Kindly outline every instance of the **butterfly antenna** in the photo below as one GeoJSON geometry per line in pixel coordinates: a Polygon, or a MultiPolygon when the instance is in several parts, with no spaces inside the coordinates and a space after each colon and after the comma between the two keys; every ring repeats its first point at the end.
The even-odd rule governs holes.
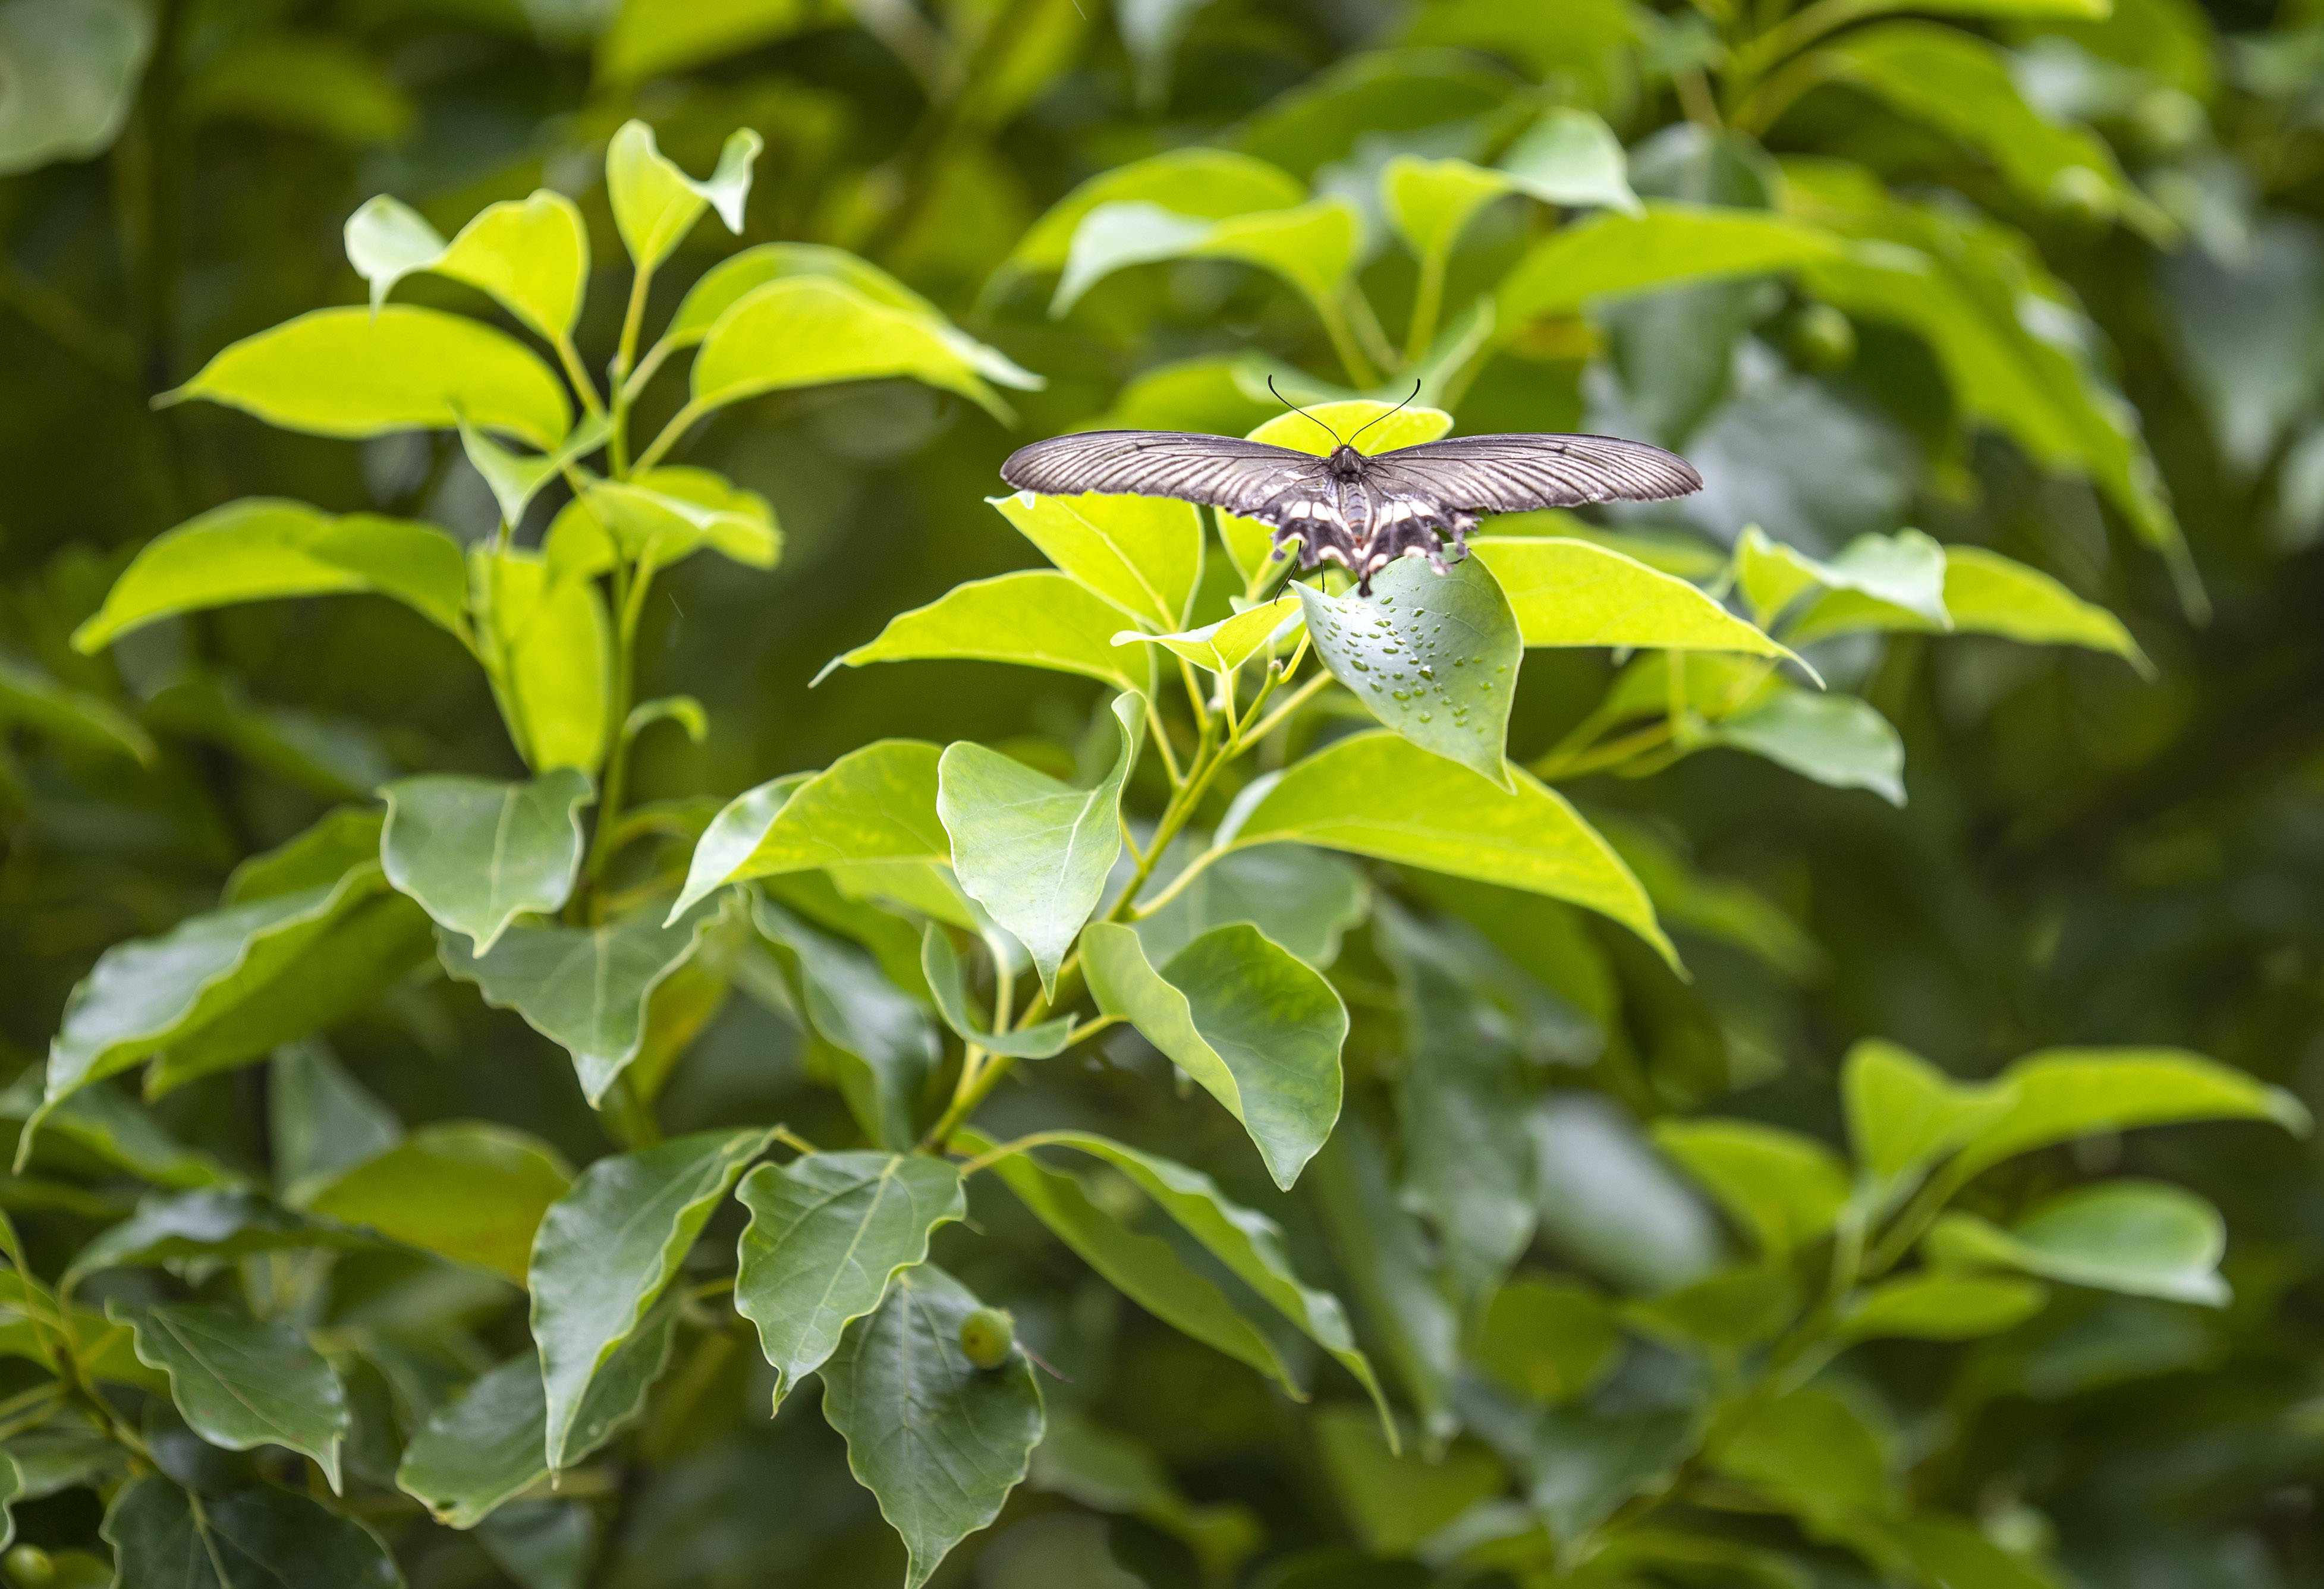
{"type": "Polygon", "coordinates": [[[1332,436],[1335,445],[1344,445],[1337,434],[1331,427],[1284,396],[1276,387],[1273,376],[1268,376],[1267,382],[1268,387],[1272,394],[1287,408],[1309,419],[1332,436]]]}
{"type": "Polygon", "coordinates": [[[1351,437],[1348,444],[1351,446],[1366,430],[1398,411],[1416,399],[1419,393],[1422,383],[1416,379],[1412,391],[1407,396],[1393,408],[1368,421],[1351,437]]]}

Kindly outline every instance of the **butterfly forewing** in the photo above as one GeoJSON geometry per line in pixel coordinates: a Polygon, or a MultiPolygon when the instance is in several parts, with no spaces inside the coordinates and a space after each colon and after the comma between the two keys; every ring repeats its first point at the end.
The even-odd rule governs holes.
{"type": "Polygon", "coordinates": [[[1458,438],[1398,449],[1370,460],[1370,478],[1400,494],[1427,498],[1443,509],[1485,513],[1505,513],[1622,500],[1661,500],[1687,494],[1702,488],[1701,476],[1685,460],[1660,448],[1614,438],[1578,435],[1524,434],[1458,438]]]}
{"type": "Polygon", "coordinates": [[[1023,448],[1003,463],[1001,475],[1011,487],[1052,494],[1094,493],[1165,496],[1212,505],[1252,516],[1268,513],[1288,493],[1321,489],[1330,478],[1324,459],[1268,444],[1201,434],[1148,430],[1105,430],[1057,437],[1023,448]]]}

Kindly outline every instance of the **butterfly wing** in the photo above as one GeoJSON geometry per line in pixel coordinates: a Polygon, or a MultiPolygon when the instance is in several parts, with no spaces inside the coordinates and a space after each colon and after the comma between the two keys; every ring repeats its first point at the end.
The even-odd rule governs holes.
{"type": "Polygon", "coordinates": [[[1330,500],[1325,460],[1284,448],[1211,435],[1149,430],[1101,430],[1059,436],[1022,448],[1003,462],[1001,476],[1011,487],[1045,494],[1100,493],[1161,496],[1211,505],[1278,524],[1294,516],[1295,504],[1330,500]]]}
{"type": "Polygon", "coordinates": [[[1700,491],[1703,481],[1692,467],[1674,453],[1644,443],[1593,435],[1506,434],[1457,438],[1397,449],[1373,457],[1368,477],[1379,488],[1395,495],[1425,499],[1443,512],[1505,513],[1620,500],[1665,500],[1700,491]]]}

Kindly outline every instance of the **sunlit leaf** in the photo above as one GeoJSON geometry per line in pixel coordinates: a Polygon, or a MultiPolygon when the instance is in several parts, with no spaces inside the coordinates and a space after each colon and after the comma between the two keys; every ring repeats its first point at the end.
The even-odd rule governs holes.
{"type": "Polygon", "coordinates": [[[1961,1150],[1955,1171],[1968,1173],[2034,1149],[2089,1135],[2183,1121],[2230,1119],[2266,1120],[2303,1134],[2310,1123],[2308,1109],[2292,1095],[2242,1072],[2188,1052],[2165,1049],[2058,1049],[2030,1054],[2011,1064],[1998,1078],[2013,1089],[2010,1107],[1970,1137],[1961,1150]]]}
{"type": "Polygon", "coordinates": [[[1252,264],[1279,276],[1316,306],[1330,306],[1356,263],[1360,236],[1360,216],[1344,199],[1326,198],[1282,210],[1239,214],[1217,221],[1179,213],[1148,200],[1108,201],[1080,219],[1049,310],[1053,317],[1063,317],[1093,286],[1120,269],[1172,259],[1221,259],[1252,264]]]}
{"type": "Polygon", "coordinates": [[[1788,649],[1734,614],[1687,581],[1656,570],[1618,551],[1575,539],[1489,536],[1471,540],[1472,552],[1490,568],[1506,592],[1527,646],[1613,646],[1737,652],[1768,657],[1789,657],[1788,649]]]}
{"type": "Polygon", "coordinates": [[[825,668],[918,659],[957,658],[1006,662],[1083,675],[1143,696],[1152,691],[1151,660],[1113,648],[1112,638],[1120,627],[1120,612],[1065,573],[1029,570],[963,584],[935,602],[891,618],[877,638],[845,653],[825,668]]]}
{"type": "Polygon", "coordinates": [[[759,877],[867,862],[950,863],[952,844],[937,812],[939,748],[923,742],[883,739],[843,756],[820,774],[786,776],[746,792],[727,804],[696,846],[685,888],[670,910],[671,921],[717,888],[759,877]]]}
{"type": "Polygon", "coordinates": [[[1901,808],[1906,801],[1903,781],[1904,748],[1899,734],[1877,709],[1859,697],[1835,693],[1821,694],[1784,686],[1746,711],[1720,719],[1710,741],[1760,756],[1814,781],[1833,788],[1867,790],[1901,808]]]}
{"type": "Polygon", "coordinates": [[[401,600],[465,642],[466,577],[458,542],[433,526],[372,514],[333,515],[294,501],[248,497],[209,511],[157,537],[143,547],[107,594],[103,607],[73,633],[75,649],[92,653],[123,634],[166,616],[245,601],[346,592],[376,592],[401,600]]]}
{"type": "Polygon", "coordinates": [[[523,199],[494,203],[479,211],[448,245],[417,211],[388,196],[374,197],[350,216],[344,232],[347,260],[368,282],[375,311],[404,276],[425,271],[484,290],[532,329],[555,343],[568,336],[578,315],[590,271],[587,233],[578,208],[565,195],[543,188],[523,199]]]}
{"type": "Polygon", "coordinates": [[[2231,1291],[2217,1270],[2227,1243],[2224,1222],[2214,1206],[2185,1189],[2152,1180],[2115,1179],[2066,1192],[2036,1206],[2005,1231],[1970,1214],[1953,1212],[1941,1216],[1923,1241],[1932,1261],[1946,1268],[2003,1267],[2067,1283],[2216,1307],[2227,1306],[2231,1291]]]}
{"type": "Polygon", "coordinates": [[[568,766],[594,774],[604,759],[609,730],[607,704],[613,645],[611,622],[595,584],[585,578],[562,577],[542,556],[521,550],[472,548],[469,582],[478,614],[479,647],[512,740],[537,772],[568,766]]]}
{"type": "Polygon", "coordinates": [[[1027,492],[987,500],[1056,567],[1148,626],[1168,631],[1185,622],[1201,574],[1204,537],[1199,510],[1192,504],[1165,498],[1094,494],[1047,495],[1027,492]]]}
{"type": "Polygon", "coordinates": [[[1496,291],[1497,324],[1511,331],[1539,317],[1572,313],[1591,300],[1684,282],[1771,273],[1838,254],[1840,241],[1814,226],[1765,212],[1691,206],[1656,201],[1637,217],[1604,213],[1560,229],[1532,247],[1503,278],[1496,291]]]}
{"type": "Polygon", "coordinates": [[[796,276],[773,281],[745,294],[707,330],[691,372],[693,405],[698,411],[767,392],[845,381],[907,377],[970,398],[1006,424],[1014,414],[986,382],[993,362],[964,350],[964,338],[939,321],[875,300],[838,280],[818,276],[796,276]]]}
{"type": "Polygon", "coordinates": [[[1341,739],[1291,768],[1277,783],[1252,786],[1259,797],[1227,836],[1235,846],[1289,839],[1544,893],[1596,910],[1628,926],[1674,961],[1643,889],[1611,849],[1558,794],[1518,771],[1513,793],[1382,730],[1341,739]]]}
{"type": "Polygon", "coordinates": [[[2047,1289],[2030,1280],[1928,1273],[1912,1275],[1883,1284],[1862,1295],[1843,1312],[1840,1328],[1849,1340],[1895,1337],[1949,1341],[1965,1340],[2004,1332],[2038,1313],[2047,1301],[2047,1289]]]}
{"type": "Polygon", "coordinates": [[[1111,764],[1092,789],[1074,790],[997,751],[964,741],[947,747],[939,762],[936,808],[951,841],[951,860],[961,887],[1027,948],[1047,990],[1054,993],[1058,966],[1102,898],[1121,845],[1120,794],[1144,742],[1144,700],[1124,693],[1111,705],[1119,733],[1119,746],[1111,764]]]}
{"type": "Polygon", "coordinates": [[[1126,630],[1112,636],[1114,645],[1157,644],[1213,673],[1228,673],[1265,651],[1273,650],[1296,633],[1305,622],[1300,597],[1287,595],[1249,608],[1229,618],[1192,630],[1157,635],[1126,630]]]}
{"type": "Polygon", "coordinates": [[[1680,1162],[1758,1243],[1772,1260],[1818,1239],[1831,1229],[1848,1196],[1849,1182],[1838,1156],[1821,1143],[1792,1132],[1741,1120],[1699,1119],[1659,1121],[1653,1134],[1655,1144],[1680,1162]]]}
{"type": "Polygon", "coordinates": [[[454,429],[461,416],[482,430],[505,432],[546,451],[554,449],[570,429],[571,413],[565,388],[546,364],[517,340],[472,319],[410,306],[388,305],[374,314],[366,308],[319,309],[234,343],[214,356],[194,378],[168,395],[170,401],[206,400],[243,410],[272,425],[327,436],[357,439],[416,429],[454,429]]]}
{"type": "Polygon", "coordinates": [[[1003,268],[1012,273],[1061,270],[1065,265],[1081,223],[1093,209],[1112,203],[1146,202],[1182,216],[1212,218],[1296,208],[1306,197],[1304,186],[1279,168],[1232,151],[1197,146],[1174,150],[1108,170],[1082,182],[1029,227],[1003,268]]]}
{"type": "Polygon", "coordinates": [[[628,0],[620,5],[597,45],[596,69],[608,81],[631,83],[734,55],[799,32],[847,22],[851,14],[832,0],[702,0],[678,7],[659,4],[655,0],[628,0]]]}
{"type": "Polygon", "coordinates": [[[728,136],[711,177],[700,181],[691,178],[659,152],[652,127],[635,119],[624,123],[607,145],[606,189],[617,228],[634,264],[649,272],[661,263],[684,239],[706,208],[715,208],[729,231],[740,234],[752,180],[752,168],[764,143],[758,132],[744,127],[728,136]]]}

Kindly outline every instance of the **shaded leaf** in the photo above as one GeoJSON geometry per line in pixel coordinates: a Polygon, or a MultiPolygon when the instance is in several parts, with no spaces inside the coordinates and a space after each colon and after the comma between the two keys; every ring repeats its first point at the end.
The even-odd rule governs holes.
{"type": "Polygon", "coordinates": [[[101,1269],[127,1265],[151,1265],[185,1258],[231,1260],[249,1253],[306,1247],[353,1248],[371,1244],[360,1233],[333,1223],[303,1218],[247,1192],[207,1187],[170,1196],[148,1195],[131,1217],[104,1231],[79,1252],[60,1282],[68,1293],[80,1279],[101,1269]]]}
{"type": "Polygon", "coordinates": [[[1109,169],[1079,184],[1028,228],[1002,268],[1004,273],[1062,270],[1082,222],[1093,210],[1110,203],[1148,202],[1182,216],[1213,218],[1294,208],[1306,196],[1303,184],[1279,168],[1234,151],[1196,146],[1174,150],[1109,169]]]}
{"type": "Polygon", "coordinates": [[[1542,1404],[1553,1405],[1586,1396],[1614,1366],[1622,1343],[1614,1317],[1604,1298],[1582,1282],[1559,1277],[1518,1279],[1500,1287],[1491,1298],[1471,1361],[1501,1384],[1542,1404]]]}
{"type": "Polygon", "coordinates": [[[532,1245],[527,1284],[531,1296],[530,1327],[540,1351],[546,1397],[545,1450],[552,1472],[578,1460],[578,1417],[597,1378],[639,1329],[718,1204],[751,1162],[772,1140],[771,1129],[696,1133],[593,1162],[543,1215],[532,1245]]]}
{"type": "MultiPolygon", "coordinates": [[[[1321,970],[1337,959],[1343,934],[1365,919],[1370,910],[1370,889],[1360,870],[1323,852],[1303,845],[1268,844],[1235,851],[1218,858],[1159,909],[1134,923],[1150,962],[1165,963],[1193,940],[1215,928],[1239,921],[1250,921],[1271,940],[1321,970]]],[[[1155,873],[1148,892],[1167,886],[1181,870],[1167,858],[1155,873]]]]}
{"type": "Polygon", "coordinates": [[[1230,924],[1199,937],[1156,972],[1132,928],[1097,922],[1083,934],[1084,971],[1100,1009],[1129,1021],[1244,1123],[1277,1185],[1288,1188],[1331,1132],[1341,1105],[1340,1049],[1347,1030],[1346,1011],[1328,982],[1248,923],[1230,924]]]}
{"type": "Polygon", "coordinates": [[[1536,1426],[1532,1449],[1527,1498],[1562,1547],[1572,1548],[1633,1495],[1661,1493],[1675,1480],[1680,1464],[1699,1446],[1702,1433],[1701,1419],[1690,1411],[1674,1410],[1609,1414],[1573,1407],[1551,1409],[1536,1426]]]}
{"type": "Polygon", "coordinates": [[[101,697],[67,688],[43,673],[0,656],[0,726],[21,724],[58,740],[102,752],[127,755],[150,767],[159,752],[147,730],[117,707],[101,697]]]}
{"type": "Polygon", "coordinates": [[[283,1046],[271,1057],[267,1086],[268,1139],[273,1156],[278,1196],[286,1207],[300,1207],[340,1173],[393,1148],[404,1136],[401,1120],[347,1074],[320,1042],[308,1040],[283,1046]]]}
{"type": "Polygon", "coordinates": [[[1566,1091],[1545,1097],[1532,1114],[1541,1179],[1541,1229],[1551,1243],[1591,1271],[1633,1291],[1663,1291],[1701,1279],[1720,1262],[1721,1241],[1711,1214],[1696,1193],[1649,1147],[1632,1121],[1611,1101],[1592,1094],[1566,1091]]]}
{"type": "Polygon", "coordinates": [[[918,1133],[918,1112],[940,1053],[938,1039],[924,1008],[884,977],[872,956],[854,946],[814,931],[767,900],[752,907],[755,927],[776,950],[785,977],[782,995],[792,1016],[823,1046],[818,1050],[832,1066],[842,1094],[864,1132],[876,1143],[900,1150],[912,1144],[918,1133]]]}
{"type": "Polygon", "coordinates": [[[1738,1224],[1754,1234],[1761,1249],[1773,1261],[1831,1231],[1848,1198],[1849,1183],[1839,1157],[1821,1142],[1795,1132],[1742,1120],[1696,1119],[1658,1121],[1652,1133],[1656,1145],[1679,1161],[1695,1179],[1708,1188],[1738,1224]]]}
{"type": "Polygon", "coordinates": [[[185,1589],[400,1589],[405,1581],[379,1539],[362,1522],[333,1513],[305,1495],[263,1484],[228,1494],[198,1498],[163,1476],[150,1474],[127,1484],[113,1498],[99,1532],[115,1549],[119,1584],[181,1586],[185,1589]]]}
{"type": "Polygon", "coordinates": [[[1033,1059],[1050,1058],[1065,1049],[1074,1023],[1071,1016],[1063,1016],[1003,1033],[992,1032],[970,1006],[963,961],[943,928],[931,921],[925,929],[921,962],[924,977],[942,1019],[956,1035],[991,1053],[1033,1059]]]}
{"type": "Polygon", "coordinates": [[[1892,1442],[1843,1397],[1813,1386],[1795,1390],[1764,1403],[1721,1434],[1711,1458],[1716,1470],[1762,1491],[1784,1507],[1814,1517],[1878,1515],[1901,1509],[1892,1442]]]}
{"type": "Polygon", "coordinates": [[[1391,1449],[1375,1420],[1361,1407],[1345,1405],[1319,1407],[1310,1422],[1323,1470],[1364,1549],[1377,1557],[1407,1557],[1476,1503],[1502,1495],[1508,1484],[1500,1464],[1488,1449],[1472,1443],[1462,1443],[1434,1457],[1391,1449]]]}
{"type": "Polygon", "coordinates": [[[171,1398],[193,1431],[212,1444],[236,1450],[277,1444],[310,1456],[321,1466],[335,1492],[341,1488],[340,1447],[353,1427],[346,1394],[337,1375],[299,1331],[285,1324],[254,1319],[235,1308],[199,1304],[135,1306],[115,1300],[106,1305],[106,1318],[133,1327],[139,1360],[169,1374],[171,1398]]]}
{"type": "Polygon", "coordinates": [[[537,1225],[549,1206],[567,1192],[570,1174],[549,1146],[520,1132],[482,1122],[451,1122],[421,1126],[401,1143],[342,1174],[311,1198],[309,1212],[377,1230],[392,1239],[522,1283],[537,1225]]]}
{"type": "Polygon", "coordinates": [[[1907,799],[1902,780],[1904,748],[1899,734],[1879,711],[1859,697],[1840,694],[1816,694],[1783,686],[1744,712],[1721,719],[1710,736],[1711,743],[1757,754],[1812,780],[1833,788],[1868,790],[1900,808],[1907,799]]]}
{"type": "Polygon", "coordinates": [[[982,1304],[964,1286],[931,1264],[899,1273],[879,1309],[853,1326],[823,1371],[825,1418],[847,1441],[851,1471],[878,1499],[881,1511],[904,1541],[908,1559],[905,1589],[918,1589],[958,1540],[990,1523],[1014,1486],[1022,1480],[1045,1427],[1041,1399],[1028,1359],[1014,1350],[997,1369],[977,1370],[964,1356],[959,1340],[961,1326],[982,1304]]]}
{"type": "Polygon", "coordinates": [[[380,855],[389,882],[420,904],[441,928],[472,937],[475,954],[486,955],[520,914],[554,912],[569,899],[585,844],[579,810],[595,797],[591,779],[574,768],[560,768],[527,782],[502,782],[452,774],[424,775],[391,783],[380,790],[387,808],[380,855]]]}
{"type": "Polygon", "coordinates": [[[2231,1292],[2217,1269],[2227,1242],[2224,1222],[2210,1203],[2181,1188],[2152,1180],[2116,1179],[2066,1192],[2037,1205],[2006,1232],[1969,1214],[1953,1212],[1941,1217],[1923,1240],[1932,1261],[1948,1268],[2003,1267],[2068,1283],[2214,1307],[2226,1307],[2231,1292]]]}
{"type": "Polygon", "coordinates": [[[2006,1331],[2041,1311],[2049,1294],[2043,1286],[2030,1280],[1929,1273],[1911,1275],[1884,1283],[1855,1299],[1840,1316],[1840,1332],[1849,1340],[1897,1337],[1947,1341],[1965,1340],[2006,1331]]]}
{"type": "Polygon", "coordinates": [[[1414,1218],[1398,1204],[1380,1150],[1369,1127],[1359,1118],[1343,1122],[1316,1158],[1309,1187],[1332,1250],[1374,1344],[1416,1413],[1427,1442],[1440,1445],[1458,1427],[1450,1399],[1460,1360],[1460,1321],[1433,1280],[1423,1234],[1414,1218]]]}
{"type": "Polygon", "coordinates": [[[26,171],[58,160],[80,159],[101,153],[115,141],[133,106],[142,71],[153,42],[154,26],[149,12],[127,0],[19,0],[0,11],[0,60],[6,62],[5,90],[0,90],[0,174],[26,171]]]}

